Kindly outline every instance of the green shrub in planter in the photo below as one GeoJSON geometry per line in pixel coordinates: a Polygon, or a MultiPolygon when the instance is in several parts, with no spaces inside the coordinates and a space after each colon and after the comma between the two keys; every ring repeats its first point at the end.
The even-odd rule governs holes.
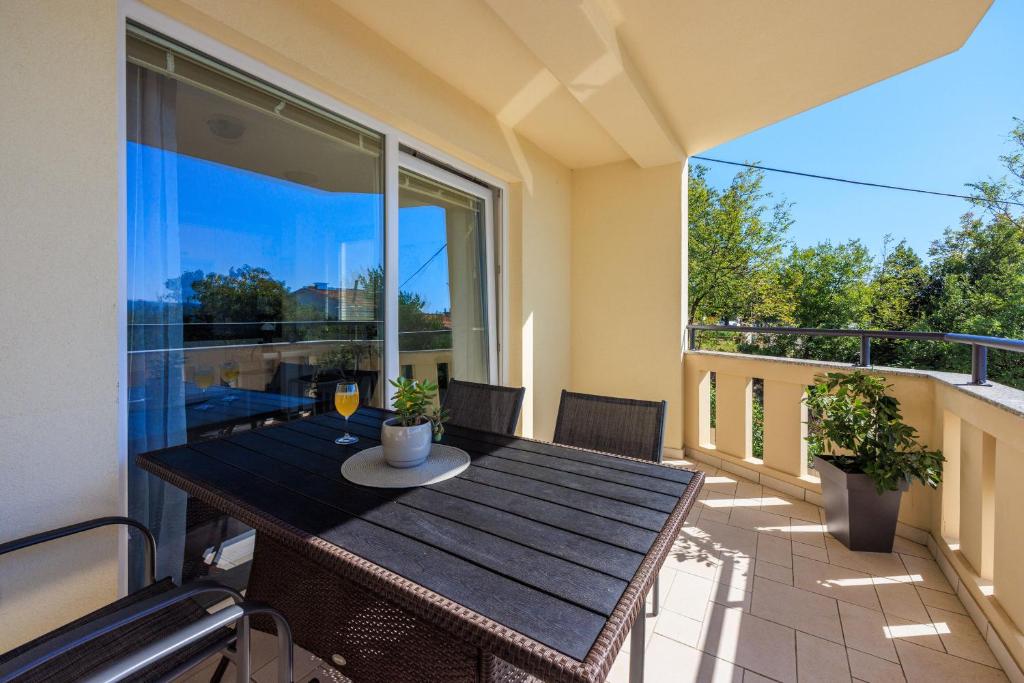
{"type": "Polygon", "coordinates": [[[903,421],[899,401],[886,392],[890,387],[882,377],[857,370],[850,373],[827,373],[807,390],[805,400],[808,409],[809,451],[821,454],[814,461],[820,474],[829,532],[851,549],[879,552],[891,551],[898,513],[901,494],[914,479],[935,489],[941,481],[943,457],[939,450],[929,450],[919,442],[917,431],[903,421]]]}

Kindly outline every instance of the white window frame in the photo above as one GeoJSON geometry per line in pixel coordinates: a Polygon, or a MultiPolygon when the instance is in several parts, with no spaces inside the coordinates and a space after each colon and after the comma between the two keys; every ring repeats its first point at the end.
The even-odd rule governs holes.
{"type": "MultiPolygon", "coordinates": [[[[422,159],[405,152],[399,152],[398,167],[418,174],[452,187],[479,199],[484,203],[485,230],[486,288],[487,300],[485,314],[488,331],[488,375],[491,382],[499,377],[497,348],[496,293],[494,250],[494,214],[493,210],[494,192],[489,188],[469,180],[422,159]]],[[[398,340],[397,323],[394,329],[396,351],[398,340]]],[[[385,323],[386,336],[391,336],[385,323]]],[[[398,374],[389,370],[389,377],[398,374]]],[[[397,289],[397,268],[395,268],[396,287],[397,289]]],[[[400,231],[400,222],[396,222],[400,231]]]]}
{"type": "MultiPolygon", "coordinates": [[[[119,472],[122,515],[127,513],[127,320],[125,306],[127,287],[127,223],[126,212],[127,192],[125,72],[127,21],[134,22],[318,106],[382,135],[384,139],[385,193],[384,229],[385,303],[385,344],[384,369],[389,377],[397,376],[399,370],[397,326],[398,322],[398,174],[400,165],[482,197],[487,204],[486,244],[488,289],[489,369],[491,381],[501,384],[507,380],[509,367],[507,354],[509,330],[508,255],[508,185],[504,180],[457,158],[404,131],[366,114],[311,86],[164,14],[138,0],[122,0],[119,4],[122,27],[118,49],[120,107],[119,112],[119,188],[121,209],[119,219],[119,406],[119,472]],[[440,167],[400,151],[401,147],[414,150],[481,181],[495,190],[482,195],[484,188],[440,167]],[[500,245],[499,262],[495,260],[496,245],[500,245]]],[[[127,533],[122,531],[119,547],[121,559],[119,585],[122,595],[127,591],[127,533]]],[[[386,401],[390,401],[392,387],[385,381],[386,401]]]]}

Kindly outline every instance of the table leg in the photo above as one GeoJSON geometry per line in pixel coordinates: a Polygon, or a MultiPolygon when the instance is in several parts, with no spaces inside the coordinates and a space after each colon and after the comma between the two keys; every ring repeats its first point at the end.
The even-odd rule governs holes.
{"type": "Polygon", "coordinates": [[[643,683],[644,677],[644,658],[646,610],[646,606],[643,604],[640,613],[632,627],[630,638],[630,652],[629,683],[643,683]]]}

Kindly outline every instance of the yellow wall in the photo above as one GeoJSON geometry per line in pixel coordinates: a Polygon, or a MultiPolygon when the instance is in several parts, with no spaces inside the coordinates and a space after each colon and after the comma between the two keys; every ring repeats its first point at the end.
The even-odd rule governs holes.
{"type": "Polygon", "coordinates": [[[630,161],[573,171],[572,253],[571,282],[572,304],[572,386],[577,391],[670,402],[665,438],[666,448],[682,447],[682,382],[681,355],[686,297],[682,286],[686,253],[686,167],[678,163],[643,170],[630,161]]]}
{"type": "MultiPolygon", "coordinates": [[[[120,37],[116,2],[84,1],[80,2],[0,2],[0,82],[5,98],[0,110],[0,302],[0,374],[3,378],[0,412],[0,541],[92,517],[115,514],[119,511],[117,382],[118,378],[118,128],[121,68],[117,54],[120,37]]],[[[101,531],[8,556],[0,561],[0,652],[115,597],[118,577],[116,532],[101,531]]]]}

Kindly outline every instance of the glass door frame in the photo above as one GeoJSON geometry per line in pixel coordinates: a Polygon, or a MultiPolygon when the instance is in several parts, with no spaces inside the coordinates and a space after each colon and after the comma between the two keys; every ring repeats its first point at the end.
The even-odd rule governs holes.
{"type": "MultiPolygon", "coordinates": [[[[394,171],[395,185],[394,200],[396,205],[395,218],[386,229],[385,264],[386,289],[388,293],[386,306],[390,307],[394,301],[394,324],[389,326],[387,309],[385,319],[385,347],[392,349],[392,354],[386,354],[386,370],[389,377],[396,377],[399,373],[399,337],[397,308],[398,298],[398,258],[397,247],[400,222],[398,215],[398,175],[400,170],[406,170],[446,185],[479,199],[483,202],[486,271],[485,275],[486,297],[486,307],[485,312],[488,336],[488,383],[500,384],[502,379],[498,361],[498,322],[497,289],[504,289],[496,280],[495,240],[494,227],[495,220],[494,203],[496,194],[493,188],[470,180],[426,160],[404,151],[398,151],[397,167],[394,171]],[[393,243],[395,247],[393,267],[389,269],[389,247],[393,243]]],[[[393,173],[390,165],[387,169],[389,181],[393,173]]],[[[390,400],[390,391],[387,395],[390,400]]]]}
{"type": "MultiPolygon", "coordinates": [[[[413,150],[485,183],[491,190],[409,154],[408,168],[464,189],[467,184],[471,186],[470,194],[482,195],[488,207],[486,236],[488,293],[489,361],[490,382],[500,384],[507,380],[510,361],[505,351],[510,333],[508,271],[509,237],[509,184],[505,179],[468,163],[395,126],[367,114],[313,86],[211,36],[168,16],[141,0],[122,0],[118,5],[119,22],[122,27],[118,46],[117,75],[120,91],[118,150],[119,160],[118,273],[118,393],[119,413],[118,464],[121,514],[127,514],[128,447],[127,440],[127,231],[126,90],[126,47],[129,21],[221,62],[230,67],[328,111],[381,134],[384,139],[384,200],[385,330],[384,369],[388,377],[396,377],[399,371],[398,336],[398,218],[399,166],[404,164],[402,148],[413,150]],[[426,174],[420,164],[427,164],[426,174]]],[[[127,532],[121,532],[119,544],[120,563],[119,584],[122,595],[126,589],[127,532]]],[[[385,381],[385,400],[390,406],[391,386],[385,381]]]]}

